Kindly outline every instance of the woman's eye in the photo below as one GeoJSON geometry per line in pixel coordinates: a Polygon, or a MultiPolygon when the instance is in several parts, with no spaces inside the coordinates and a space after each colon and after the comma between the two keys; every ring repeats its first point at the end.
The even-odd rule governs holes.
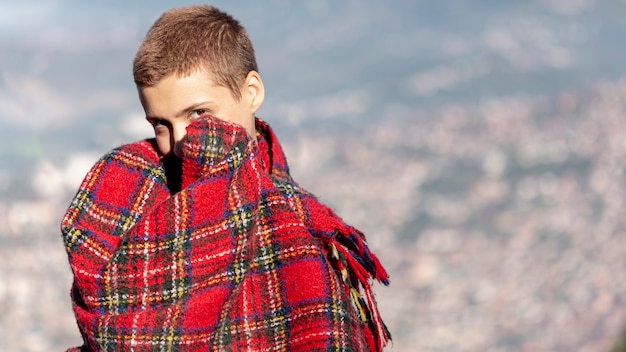
{"type": "Polygon", "coordinates": [[[205,115],[209,114],[208,110],[202,109],[195,109],[197,110],[193,110],[189,115],[189,119],[192,120],[194,120],[199,118],[205,115]]]}

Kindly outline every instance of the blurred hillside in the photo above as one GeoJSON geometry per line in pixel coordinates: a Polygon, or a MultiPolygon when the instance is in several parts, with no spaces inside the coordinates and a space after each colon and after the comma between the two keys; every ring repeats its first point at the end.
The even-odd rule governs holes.
{"type": "Polygon", "coordinates": [[[360,224],[393,273],[391,289],[379,289],[379,301],[400,344],[391,350],[417,351],[607,351],[616,341],[626,319],[624,296],[626,292],[624,200],[626,196],[623,179],[626,151],[626,79],[535,101],[522,97],[464,105],[452,104],[403,116],[390,116],[374,129],[365,128],[349,134],[323,132],[299,136],[293,147],[299,157],[293,171],[314,189],[327,190],[325,198],[351,222],[360,224]]]}
{"type": "MultiPolygon", "coordinates": [[[[269,5],[214,2],[242,21],[253,37],[268,95],[259,116],[273,124],[286,148],[294,178],[334,208],[348,222],[362,229],[393,278],[390,288],[376,287],[381,311],[394,336],[393,351],[610,351],[626,327],[626,264],[624,168],[626,164],[626,47],[619,45],[626,30],[626,2],[581,0],[444,2],[398,1],[392,4],[364,1],[297,3],[270,0],[269,5]]],[[[78,1],[14,2],[0,0],[0,120],[4,134],[0,142],[0,351],[56,351],[81,343],[69,302],[70,273],[57,225],[84,174],[100,155],[119,144],[150,136],[151,130],[143,118],[130,75],[130,63],[143,34],[163,10],[186,2],[119,2],[86,4],[78,1]]]]}

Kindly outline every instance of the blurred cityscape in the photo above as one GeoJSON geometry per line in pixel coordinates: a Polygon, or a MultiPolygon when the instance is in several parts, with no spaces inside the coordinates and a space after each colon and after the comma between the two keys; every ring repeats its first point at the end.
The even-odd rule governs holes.
{"type": "Polygon", "coordinates": [[[587,91],[564,92],[553,99],[536,101],[520,98],[492,101],[477,105],[451,105],[402,117],[389,117],[374,129],[366,128],[348,135],[322,133],[299,137],[296,172],[313,188],[326,191],[325,196],[346,219],[362,227],[392,273],[392,286],[378,290],[381,307],[399,343],[390,350],[411,351],[610,351],[626,321],[626,287],[625,204],[626,194],[623,177],[626,154],[626,80],[600,84],[587,91]]]}
{"type": "MultiPolygon", "coordinates": [[[[220,2],[216,4],[234,14],[252,32],[268,94],[260,115],[275,127],[287,153],[294,178],[336,210],[344,219],[362,230],[391,275],[390,287],[375,287],[381,312],[395,339],[388,351],[611,351],[626,330],[626,182],[626,47],[619,45],[626,32],[626,1],[575,0],[475,2],[445,0],[435,4],[407,1],[390,4],[350,1],[343,4],[301,5],[272,0],[270,10],[254,4],[247,8],[220,2]],[[289,18],[274,28],[265,28],[272,15],[289,18]]],[[[147,28],[160,12],[175,5],[161,1],[150,5],[95,5],[108,21],[97,22],[92,9],[75,1],[59,1],[38,10],[0,0],[0,119],[4,131],[0,147],[0,351],[58,351],[81,343],[69,300],[71,276],[59,229],[60,220],[83,176],[100,155],[118,145],[152,135],[143,118],[130,77],[130,59],[147,28]],[[48,32],[33,32],[10,18],[31,12],[35,23],[53,21],[48,32]],[[57,17],[62,13],[74,14],[68,19],[57,17]],[[63,20],[78,25],[63,28],[63,20]]]]}

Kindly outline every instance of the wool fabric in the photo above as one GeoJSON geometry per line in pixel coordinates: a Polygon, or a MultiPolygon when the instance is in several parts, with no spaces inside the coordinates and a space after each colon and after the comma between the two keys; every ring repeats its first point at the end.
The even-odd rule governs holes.
{"type": "Polygon", "coordinates": [[[268,123],[256,118],[257,143],[241,126],[208,116],[197,120],[188,126],[182,161],[182,189],[174,193],[168,185],[167,174],[154,138],[115,148],[101,158],[87,174],[62,221],[61,229],[74,279],[71,294],[74,313],[85,344],[70,351],[380,351],[391,337],[378,312],[371,285],[374,279],[388,285],[388,274],[368,247],[363,233],[346,223],[291,178],[284,152],[268,123]]]}

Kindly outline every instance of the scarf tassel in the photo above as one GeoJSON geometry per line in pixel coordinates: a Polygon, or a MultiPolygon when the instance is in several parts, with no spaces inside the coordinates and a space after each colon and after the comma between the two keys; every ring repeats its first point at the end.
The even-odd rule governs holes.
{"type": "Polygon", "coordinates": [[[376,333],[377,337],[378,350],[382,350],[385,345],[391,340],[391,336],[382,319],[376,304],[372,288],[369,282],[370,279],[374,279],[386,285],[389,284],[388,274],[382,266],[378,258],[370,252],[361,237],[352,235],[349,241],[355,249],[350,249],[339,240],[337,236],[333,236],[330,244],[332,256],[335,260],[337,268],[346,287],[345,288],[355,307],[362,322],[367,323],[371,326],[376,333]],[[361,288],[365,296],[361,292],[361,288]]]}

